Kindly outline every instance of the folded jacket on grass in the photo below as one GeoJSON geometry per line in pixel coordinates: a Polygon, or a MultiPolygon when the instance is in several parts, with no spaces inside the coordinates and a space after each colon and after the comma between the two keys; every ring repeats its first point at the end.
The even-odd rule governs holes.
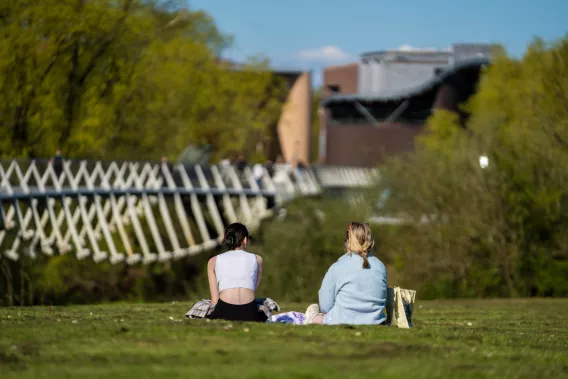
{"type": "MultiPolygon", "coordinates": [[[[213,312],[214,308],[215,307],[211,304],[211,300],[206,299],[202,299],[201,301],[194,303],[190,310],[185,314],[185,317],[190,319],[199,318],[205,318],[213,312]]],[[[279,312],[280,308],[278,304],[273,300],[269,298],[256,298],[255,301],[259,307],[259,311],[264,312],[270,321],[273,312],[279,312]]]]}

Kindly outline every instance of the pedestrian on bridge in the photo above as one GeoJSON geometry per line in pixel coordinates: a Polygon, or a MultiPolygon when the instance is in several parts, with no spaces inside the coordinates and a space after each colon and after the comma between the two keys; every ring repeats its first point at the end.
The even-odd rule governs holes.
{"type": "Polygon", "coordinates": [[[58,147],[53,157],[51,158],[50,163],[52,166],[55,173],[58,178],[60,177],[63,171],[63,167],[65,159],[65,158],[62,154],[60,149],[58,147]]]}
{"type": "Polygon", "coordinates": [[[265,174],[265,170],[263,166],[259,163],[256,163],[253,167],[253,173],[254,179],[257,185],[261,190],[262,188],[262,180],[265,174]]]}
{"type": "Polygon", "coordinates": [[[236,168],[239,172],[241,174],[248,165],[248,163],[243,153],[240,153],[237,157],[235,164],[236,168]]]}

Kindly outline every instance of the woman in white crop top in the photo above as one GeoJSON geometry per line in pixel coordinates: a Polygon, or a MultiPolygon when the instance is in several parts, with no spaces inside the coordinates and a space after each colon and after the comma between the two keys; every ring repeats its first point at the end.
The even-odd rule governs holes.
{"type": "Polygon", "coordinates": [[[215,307],[209,318],[239,321],[251,321],[266,322],[266,315],[259,310],[254,298],[261,279],[263,262],[260,256],[249,253],[245,250],[249,241],[248,229],[240,223],[233,223],[225,229],[223,242],[230,250],[210,259],[208,263],[208,277],[212,303],[215,307]]]}

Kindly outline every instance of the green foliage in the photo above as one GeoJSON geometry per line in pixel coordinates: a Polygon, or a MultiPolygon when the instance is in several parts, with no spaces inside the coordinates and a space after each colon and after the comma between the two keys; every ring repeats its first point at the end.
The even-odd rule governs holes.
{"type": "Polygon", "coordinates": [[[51,156],[58,146],[69,157],[120,159],[149,159],[167,155],[174,156],[191,143],[214,143],[219,154],[245,149],[261,136],[279,112],[282,86],[267,68],[267,62],[254,59],[238,70],[221,63],[217,57],[232,39],[220,33],[211,18],[202,11],[190,11],[175,2],[132,0],[46,0],[42,1],[1,1],[0,9],[0,155],[5,157],[28,156],[51,156]]]}
{"type": "Polygon", "coordinates": [[[391,189],[392,196],[385,211],[401,215],[414,222],[390,238],[390,256],[401,257],[405,263],[399,273],[407,285],[424,291],[427,296],[568,296],[568,170],[568,38],[549,45],[538,40],[531,45],[523,58],[519,60],[500,55],[482,77],[479,90],[466,107],[471,114],[465,130],[459,127],[456,115],[443,111],[436,112],[429,121],[427,134],[421,138],[416,152],[390,162],[383,172],[385,179],[380,186],[391,189]],[[478,160],[483,155],[489,157],[489,167],[482,169],[478,160]],[[427,216],[429,223],[415,222],[427,216]]]}
{"type": "Polygon", "coordinates": [[[131,266],[124,264],[113,265],[107,262],[96,264],[88,259],[79,261],[75,256],[69,254],[55,257],[40,257],[34,260],[23,258],[18,262],[3,260],[0,264],[0,305],[71,304],[82,304],[123,300],[136,301],[165,300],[185,296],[195,292],[196,287],[195,278],[200,266],[205,264],[199,259],[188,259],[172,262],[157,263],[146,266],[141,265],[131,266]]]}

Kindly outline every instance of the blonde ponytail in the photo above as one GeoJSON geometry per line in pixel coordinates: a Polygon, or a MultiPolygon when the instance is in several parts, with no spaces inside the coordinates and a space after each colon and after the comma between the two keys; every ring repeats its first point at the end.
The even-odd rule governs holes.
{"type": "Polygon", "coordinates": [[[347,237],[344,245],[346,252],[359,254],[363,260],[362,268],[366,269],[370,267],[368,260],[368,255],[374,244],[373,236],[372,235],[369,224],[365,223],[352,222],[349,226],[347,233],[347,237]]]}
{"type": "Polygon", "coordinates": [[[365,253],[361,253],[359,254],[363,259],[363,261],[362,268],[366,269],[370,267],[368,260],[368,254],[366,251],[365,253]]]}

